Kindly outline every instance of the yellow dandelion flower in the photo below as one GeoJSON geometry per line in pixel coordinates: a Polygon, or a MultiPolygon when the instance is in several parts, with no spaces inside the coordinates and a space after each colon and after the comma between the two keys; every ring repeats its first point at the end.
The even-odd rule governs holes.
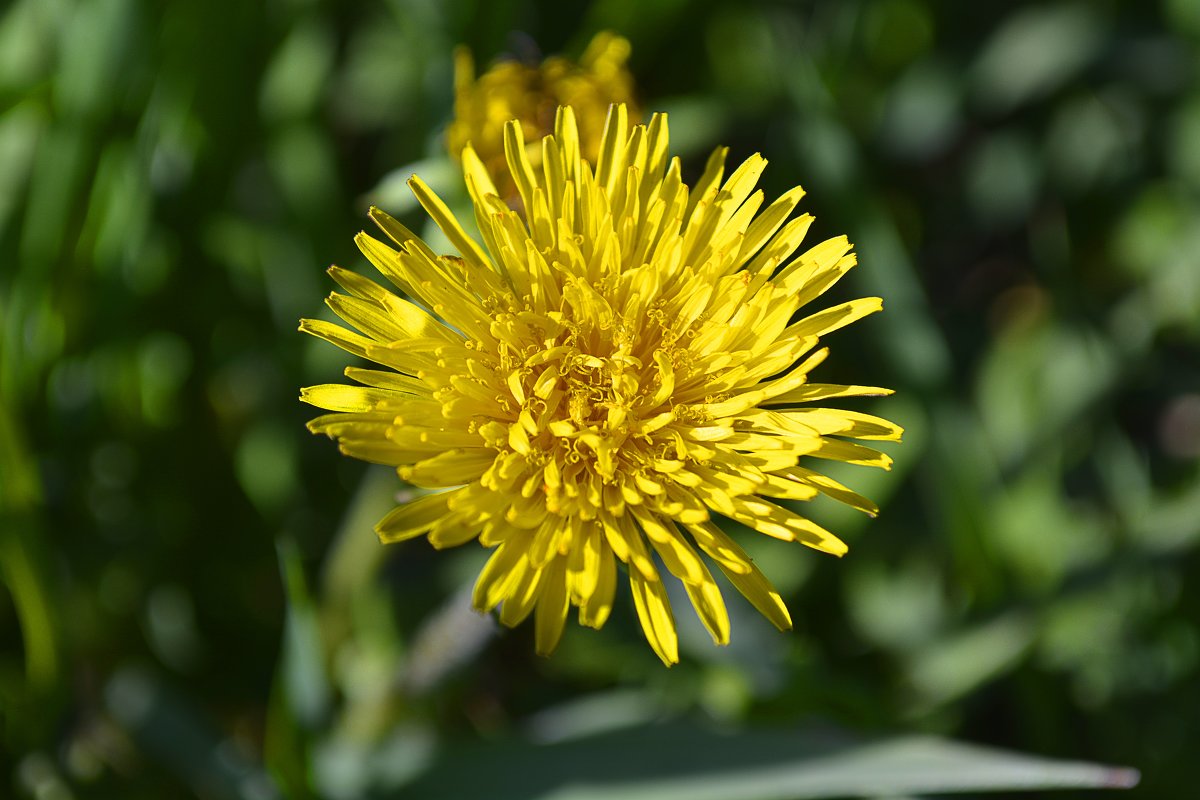
{"type": "Polygon", "coordinates": [[[559,56],[550,57],[537,67],[510,60],[500,61],[476,79],[470,50],[459,48],[455,54],[455,118],[446,133],[448,151],[456,159],[470,142],[505,199],[515,195],[516,189],[510,178],[505,154],[504,129],[508,120],[519,120],[530,144],[526,156],[534,168],[540,167],[542,137],[552,132],[558,106],[571,106],[575,111],[581,156],[595,164],[609,106],[624,102],[634,117],[638,115],[633,106],[633,80],[625,65],[631,50],[628,40],[607,31],[595,35],[578,63],[559,56]]]}
{"type": "Polygon", "coordinates": [[[755,185],[767,161],[755,154],[724,179],[725,148],[716,151],[693,189],[682,183],[678,158],[669,159],[666,116],[630,128],[625,106],[612,107],[595,166],[581,156],[576,118],[570,108],[559,108],[553,134],[541,140],[542,168],[531,168],[519,121],[505,127],[506,156],[529,222],[501,200],[477,152],[464,149],[464,170],[483,244],[471,237],[438,197],[416,176],[409,185],[460,255],[439,255],[382,210],[370,214],[393,244],[359,233],[360,250],[409,300],[336,266],[330,272],[347,294],[332,293],[327,304],[359,333],[326,322],[304,319],[300,328],[387,368],[345,370],[361,386],[323,385],[303,389],[301,399],[332,412],[311,421],[310,430],[336,437],[346,455],[397,467],[401,479],[432,491],[391,511],[376,527],[384,543],[424,536],[438,549],[477,540],[494,551],[475,584],[474,605],[512,626],[535,613],[537,650],[546,655],[556,647],[570,606],[578,607],[580,623],[597,629],[607,621],[617,588],[619,562],[625,565],[636,611],[650,645],[667,665],[678,660],[676,629],[659,565],[680,580],[701,620],[719,645],[729,641],[729,620],[710,562],[778,628],[790,628],[790,616],[778,592],[718,520],[732,519],[761,533],[841,556],[847,548],[839,539],[788,506],[822,493],[873,515],[876,506],[813,468],[812,458],[888,468],[890,457],[851,440],[899,440],[901,429],[878,416],[819,406],[831,398],[890,394],[883,388],[809,383],[809,374],[828,355],[817,339],[881,308],[879,298],[853,300],[806,316],[797,313],[857,263],[846,237],[833,238],[793,257],[813,219],[807,214],[788,220],[804,192],[794,188],[766,207],[755,185]]]}

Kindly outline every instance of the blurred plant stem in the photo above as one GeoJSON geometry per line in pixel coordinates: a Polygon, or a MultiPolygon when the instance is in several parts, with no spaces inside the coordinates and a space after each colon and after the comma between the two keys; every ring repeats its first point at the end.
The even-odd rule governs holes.
{"type": "Polygon", "coordinates": [[[386,551],[373,532],[374,522],[394,504],[394,496],[400,484],[392,470],[367,469],[325,558],[320,581],[320,606],[322,637],[331,654],[353,631],[353,611],[356,599],[371,591],[379,570],[385,559],[386,551]]]}
{"type": "Polygon", "coordinates": [[[322,646],[334,682],[340,684],[344,701],[334,728],[341,734],[363,742],[378,742],[404,715],[405,703],[399,691],[403,646],[392,619],[390,594],[379,574],[388,553],[374,532],[374,522],[395,504],[396,495],[402,486],[391,469],[367,469],[332,543],[321,573],[319,594],[316,600],[322,646]]]}
{"type": "Polygon", "coordinates": [[[25,645],[26,673],[30,689],[39,694],[46,692],[57,683],[59,676],[59,660],[56,623],[53,611],[52,592],[42,550],[38,545],[34,533],[41,496],[40,489],[26,449],[5,404],[0,404],[0,471],[5,477],[0,483],[0,567],[14,600],[21,626],[25,645]]]}

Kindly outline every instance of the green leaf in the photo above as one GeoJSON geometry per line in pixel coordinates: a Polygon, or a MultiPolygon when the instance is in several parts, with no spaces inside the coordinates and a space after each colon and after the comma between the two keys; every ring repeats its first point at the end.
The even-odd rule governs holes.
{"type": "Polygon", "coordinates": [[[27,689],[39,696],[53,688],[60,678],[59,623],[55,602],[57,594],[39,533],[41,489],[36,472],[35,463],[27,451],[22,434],[9,412],[4,398],[0,396],[0,472],[4,477],[0,484],[0,587],[7,587],[12,596],[20,625],[25,654],[27,689]]]}
{"type": "Polygon", "coordinates": [[[1092,6],[1064,4],[1034,8],[1014,13],[999,26],[984,47],[974,66],[971,77],[976,98],[991,111],[1003,112],[1029,101],[1045,96],[1068,81],[1087,65],[1099,51],[1105,31],[1103,21],[1092,6]]]}
{"type": "Polygon", "coordinates": [[[886,795],[1080,788],[1130,788],[1139,781],[1137,770],[1077,762],[1059,761],[921,736],[908,736],[872,743],[851,742],[839,734],[809,730],[758,730],[727,734],[679,723],[619,731],[545,746],[500,742],[470,750],[461,747],[439,759],[421,778],[404,788],[405,797],[487,797],[491,800],[608,800],[781,800],[886,795]]]}
{"type": "Polygon", "coordinates": [[[291,714],[304,728],[313,729],[322,724],[328,714],[331,702],[331,690],[324,666],[326,659],[315,605],[310,595],[297,548],[292,541],[284,539],[278,543],[279,560],[288,600],[280,674],[291,714]]]}

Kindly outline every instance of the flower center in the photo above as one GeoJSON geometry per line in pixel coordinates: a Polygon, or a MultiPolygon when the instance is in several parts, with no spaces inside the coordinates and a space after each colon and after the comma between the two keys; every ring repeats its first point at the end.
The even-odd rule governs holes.
{"type": "MultiPolygon", "coordinates": [[[[669,366],[668,349],[641,343],[650,353],[645,359],[632,354],[639,343],[625,339],[617,328],[581,330],[564,324],[555,336],[553,319],[544,324],[526,325],[525,333],[538,328],[536,338],[513,341],[502,330],[497,338],[504,342],[487,375],[476,371],[474,378],[488,387],[487,392],[495,395],[506,412],[476,426],[486,441],[498,451],[495,464],[482,479],[487,488],[517,490],[534,502],[541,495],[548,511],[563,516],[578,513],[582,519],[594,518],[601,507],[620,509],[636,481],[672,439],[662,428],[675,418],[671,410],[671,378],[662,371],[669,366]]],[[[498,314],[496,326],[504,326],[518,321],[498,314]]],[[[481,342],[471,349],[484,349],[481,342]]]]}

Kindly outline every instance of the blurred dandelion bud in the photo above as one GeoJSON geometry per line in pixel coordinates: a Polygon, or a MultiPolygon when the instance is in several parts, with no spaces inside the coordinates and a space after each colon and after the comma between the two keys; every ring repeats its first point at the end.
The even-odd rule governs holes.
{"type": "Polygon", "coordinates": [[[609,107],[615,103],[624,103],[635,120],[640,116],[634,104],[634,79],[625,66],[632,50],[627,39],[605,30],[594,37],[577,63],[563,56],[552,56],[535,66],[513,59],[499,61],[478,77],[470,50],[460,47],[455,54],[455,118],[446,132],[447,147],[453,159],[459,159],[464,148],[470,143],[505,200],[515,199],[516,189],[511,180],[505,155],[504,128],[509,120],[519,120],[527,142],[526,156],[535,169],[541,164],[541,138],[553,131],[557,107],[570,106],[575,112],[581,155],[595,164],[609,107]]]}

